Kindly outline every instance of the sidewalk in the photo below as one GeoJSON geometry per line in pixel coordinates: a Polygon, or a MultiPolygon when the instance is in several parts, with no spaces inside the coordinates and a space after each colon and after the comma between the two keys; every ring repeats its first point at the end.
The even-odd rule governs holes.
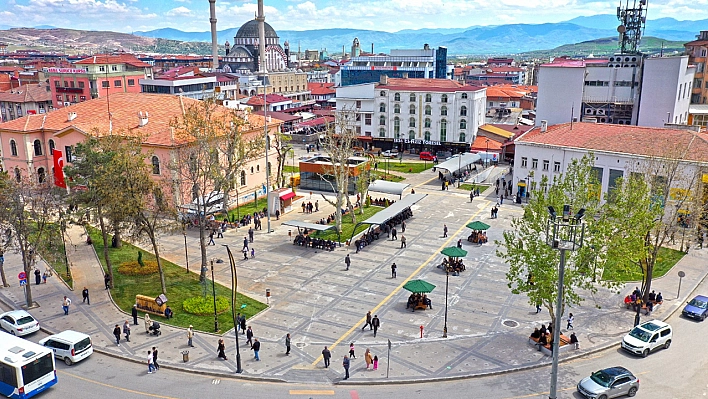
{"type": "MultiPolygon", "coordinates": [[[[487,210],[492,203],[482,198],[471,204],[466,195],[444,194],[420,184],[416,189],[430,194],[415,210],[407,229],[408,249],[400,249],[397,241],[378,240],[358,254],[344,246],[330,252],[295,247],[288,242],[287,227],[279,224],[286,220],[316,219],[334,210],[321,200],[320,212],[310,215],[295,211],[272,223],[273,233],[257,232],[256,239],[260,254],[256,259],[238,262],[240,290],[265,302],[265,288],[272,289],[271,307],[249,321],[262,344],[261,361],[255,362],[242,334],[239,338],[244,373],[239,377],[277,381],[316,383],[339,383],[341,379],[341,357],[348,352],[349,342],[356,342],[357,359],[353,359],[349,384],[366,384],[440,380],[506,372],[548,364],[550,360],[526,342],[532,328],[550,320],[547,314],[536,315],[526,298],[510,294],[504,279],[505,266],[493,255],[494,246],[468,247],[468,268],[461,276],[450,277],[449,338],[441,338],[444,311],[445,275],[435,268],[441,258],[438,249],[452,244],[469,233],[464,227],[465,221],[477,218],[493,224],[490,241],[501,235],[512,214],[520,215],[521,206],[503,204],[500,219],[487,219],[487,210]],[[404,308],[407,292],[399,289],[407,277],[425,279],[438,287],[432,294],[434,310],[412,312],[404,308]],[[363,314],[372,309],[382,320],[379,336],[361,330],[363,314]],[[363,353],[367,347],[380,358],[378,371],[364,369],[363,353]],[[333,347],[333,367],[325,370],[321,362],[315,363],[324,345],[333,347]],[[292,335],[292,354],[286,357],[283,338],[289,331],[292,335]],[[394,260],[399,266],[397,279],[391,279],[389,266],[394,260]],[[343,257],[351,252],[352,270],[344,271],[343,257]],[[441,238],[442,220],[450,227],[450,238],[441,238]],[[392,342],[391,365],[386,364],[388,339],[392,342]],[[384,378],[389,365],[391,378],[384,378]],[[420,339],[419,325],[425,329],[420,339]]],[[[160,366],[229,377],[235,376],[235,347],[233,330],[225,334],[228,362],[216,358],[217,335],[197,331],[193,348],[187,348],[186,330],[162,324],[162,336],[147,336],[141,319],[132,329],[131,342],[116,346],[112,334],[113,326],[133,318],[117,309],[104,288],[101,265],[78,225],[67,230],[69,254],[76,289],[72,292],[54,275],[46,284],[31,286],[38,308],[30,310],[48,333],[70,329],[90,333],[96,351],[142,364],[147,350],[156,345],[160,350],[160,366]],[[73,300],[69,316],[62,315],[61,299],[65,294],[73,300]],[[85,285],[90,291],[91,305],[81,303],[81,291],[85,285]],[[189,362],[182,363],[183,350],[189,350],[189,362]]],[[[561,353],[564,360],[615,345],[631,327],[634,314],[620,305],[623,297],[636,286],[630,283],[618,294],[600,289],[594,301],[589,297],[580,307],[573,308],[581,350],[561,353]]],[[[664,294],[664,305],[649,317],[663,319],[681,307],[708,272],[704,267],[707,250],[692,250],[665,277],[654,280],[653,289],[664,294]],[[679,270],[685,271],[680,298],[676,298],[679,270]]],[[[185,261],[182,234],[161,240],[168,258],[182,265],[185,261]]],[[[0,300],[17,308],[23,303],[22,290],[13,279],[13,287],[0,289],[0,300]]],[[[6,253],[6,272],[13,277],[20,271],[19,254],[6,253]]],[[[189,236],[191,270],[198,270],[199,261],[195,235],[189,236]]],[[[221,240],[238,245],[247,229],[231,230],[221,240]]],[[[216,280],[229,281],[228,265],[221,265],[216,280]]],[[[224,256],[221,246],[211,246],[209,256],[224,256]]],[[[417,176],[421,182],[428,176],[417,176]]]]}

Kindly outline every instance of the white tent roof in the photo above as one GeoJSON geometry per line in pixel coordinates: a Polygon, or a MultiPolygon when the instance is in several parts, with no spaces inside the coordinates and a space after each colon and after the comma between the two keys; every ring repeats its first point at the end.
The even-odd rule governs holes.
{"type": "Polygon", "coordinates": [[[435,168],[449,170],[447,171],[451,172],[457,171],[465,168],[469,165],[473,164],[481,159],[480,155],[476,154],[466,153],[462,153],[464,154],[459,154],[451,159],[441,163],[435,166],[435,168]]]}
{"type": "Polygon", "coordinates": [[[376,180],[370,184],[368,190],[370,191],[389,194],[402,195],[403,191],[410,187],[410,184],[402,183],[392,182],[381,180],[376,180]]]}

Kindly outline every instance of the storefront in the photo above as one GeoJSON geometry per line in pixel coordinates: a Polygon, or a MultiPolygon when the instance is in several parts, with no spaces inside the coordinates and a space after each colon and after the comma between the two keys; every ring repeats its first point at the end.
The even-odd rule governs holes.
{"type": "Polygon", "coordinates": [[[453,154],[465,152],[469,152],[469,144],[462,142],[457,143],[449,142],[443,142],[418,139],[404,139],[382,138],[373,138],[373,146],[379,148],[383,151],[395,149],[401,152],[412,154],[418,154],[424,151],[430,152],[435,155],[442,156],[446,153],[453,154]]]}
{"type": "Polygon", "coordinates": [[[274,215],[277,210],[281,215],[292,211],[292,204],[295,194],[290,188],[282,188],[269,192],[268,203],[268,207],[270,215],[274,215]]]}

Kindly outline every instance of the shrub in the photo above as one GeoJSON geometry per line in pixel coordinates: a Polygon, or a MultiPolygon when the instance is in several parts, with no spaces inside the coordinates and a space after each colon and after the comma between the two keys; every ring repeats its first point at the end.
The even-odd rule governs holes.
{"type": "Polygon", "coordinates": [[[142,252],[140,251],[138,251],[137,263],[142,267],[143,266],[145,266],[144,262],[142,258],[142,252]]]}
{"type": "Polygon", "coordinates": [[[130,261],[122,263],[118,266],[118,272],[124,275],[148,275],[153,274],[158,272],[157,261],[143,261],[144,266],[142,266],[136,261],[130,261]]]}
{"type": "MultiPolygon", "coordinates": [[[[214,315],[214,306],[213,297],[209,297],[205,298],[201,296],[197,297],[192,297],[183,301],[183,310],[188,313],[200,316],[214,315]]],[[[217,314],[224,313],[230,309],[230,299],[223,296],[216,296],[216,304],[217,314]]]]}

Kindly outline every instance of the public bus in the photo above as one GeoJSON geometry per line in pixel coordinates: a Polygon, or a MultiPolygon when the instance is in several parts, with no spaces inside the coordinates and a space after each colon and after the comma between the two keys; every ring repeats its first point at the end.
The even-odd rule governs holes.
{"type": "Polygon", "coordinates": [[[0,396],[16,399],[30,398],[49,388],[57,383],[56,367],[53,353],[51,349],[4,332],[0,332],[0,396]]]}

